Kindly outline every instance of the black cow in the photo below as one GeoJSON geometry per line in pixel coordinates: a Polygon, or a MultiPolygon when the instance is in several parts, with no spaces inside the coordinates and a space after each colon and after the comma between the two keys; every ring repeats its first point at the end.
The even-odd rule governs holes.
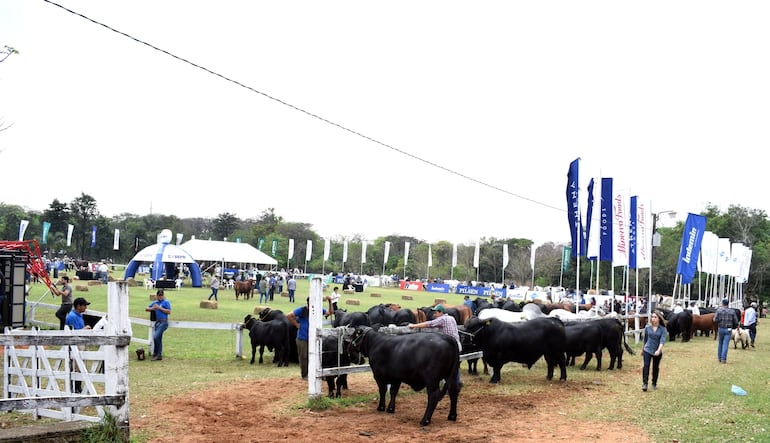
{"type": "MultiPolygon", "coordinates": [[[[342,344],[337,336],[324,336],[322,339],[322,368],[332,368],[349,366],[352,364],[363,364],[364,362],[359,353],[351,352],[349,344],[349,340],[343,339],[342,344]]],[[[341,398],[341,388],[347,389],[347,373],[336,375],[328,375],[325,377],[329,391],[328,398],[341,398]]]]}
{"type": "Polygon", "coordinates": [[[597,362],[597,366],[596,370],[601,370],[602,348],[602,330],[597,319],[587,321],[575,321],[565,322],[566,344],[566,355],[569,366],[574,366],[575,362],[575,357],[585,354],[585,359],[583,363],[580,367],[580,370],[585,370],[593,355],[596,355],[597,362]]]}
{"type": "Polygon", "coordinates": [[[632,349],[627,343],[623,325],[619,319],[615,318],[604,318],[597,320],[592,320],[598,323],[602,330],[602,349],[607,349],[610,355],[610,361],[609,370],[613,370],[617,361],[617,369],[622,369],[623,348],[632,355],[635,355],[632,349]]]}
{"type": "Polygon", "coordinates": [[[363,312],[349,312],[339,309],[334,311],[334,318],[332,322],[332,327],[348,326],[346,327],[354,328],[357,326],[370,326],[368,315],[363,312]]]}
{"type": "Polygon", "coordinates": [[[691,311],[687,310],[683,310],[682,312],[676,313],[671,313],[666,315],[667,329],[670,341],[675,342],[677,335],[681,334],[683,343],[690,341],[693,320],[691,311]]]}
{"type": "MultiPolygon", "coordinates": [[[[296,342],[297,328],[289,322],[282,310],[275,310],[267,307],[258,314],[260,321],[282,320],[287,324],[289,333],[289,342],[288,361],[292,363],[299,363],[298,352],[296,342]]],[[[277,363],[277,355],[275,355],[273,363],[277,363]]]]}
{"type": "Polygon", "coordinates": [[[489,383],[499,383],[501,369],[504,364],[511,361],[526,364],[530,369],[541,356],[545,358],[547,365],[547,379],[553,379],[554,368],[558,365],[560,370],[560,380],[566,380],[567,376],[565,360],[566,344],[566,336],[564,324],[558,318],[544,317],[518,323],[507,323],[494,318],[484,320],[474,317],[467,321],[464,328],[474,336],[474,342],[478,343],[483,351],[484,360],[493,368],[493,374],[489,383]]]}
{"type": "Polygon", "coordinates": [[[391,310],[389,305],[379,304],[371,307],[366,313],[370,321],[370,325],[376,329],[382,326],[387,326],[394,323],[393,321],[395,312],[391,310]]]}
{"type": "Polygon", "coordinates": [[[473,305],[473,311],[477,316],[481,310],[494,307],[487,298],[478,297],[472,301],[473,305]]]}
{"type": "Polygon", "coordinates": [[[249,330],[249,335],[251,340],[252,354],[250,364],[254,364],[257,345],[259,348],[259,364],[263,364],[263,353],[265,347],[274,352],[279,367],[284,366],[288,367],[289,337],[288,325],[284,320],[278,319],[267,321],[261,321],[248,314],[244,320],[244,328],[249,330]]]}
{"type": "MultiPolygon", "coordinates": [[[[459,325],[458,330],[461,342],[462,349],[461,350],[461,355],[469,354],[482,351],[482,349],[475,343],[474,343],[472,335],[468,333],[463,325],[459,325]]],[[[471,375],[478,375],[477,365],[479,358],[475,358],[473,359],[467,359],[468,367],[468,373],[471,375]]],[[[482,360],[484,366],[483,373],[488,375],[488,366],[486,362],[482,360]]]]}
{"type": "Polygon", "coordinates": [[[460,388],[458,380],[460,362],[458,345],[454,338],[441,333],[412,333],[400,335],[391,335],[378,332],[370,327],[357,327],[352,337],[351,347],[359,351],[368,358],[373,376],[378,385],[379,393],[378,411],[386,411],[385,400],[387,388],[390,384],[390,401],[387,408],[388,413],[395,413],[395,400],[402,382],[407,384],[415,391],[419,391],[426,387],[428,400],[425,412],[420,424],[424,426],[430,424],[433,413],[438,403],[448,391],[450,398],[450,407],[448,420],[453,421],[457,420],[457,404],[460,388]],[[439,385],[443,379],[445,383],[441,389],[439,385]]]}

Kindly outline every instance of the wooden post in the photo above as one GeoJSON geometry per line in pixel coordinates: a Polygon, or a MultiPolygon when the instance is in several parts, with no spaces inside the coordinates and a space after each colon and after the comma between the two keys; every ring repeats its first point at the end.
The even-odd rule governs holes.
{"type": "MultiPolygon", "coordinates": [[[[121,346],[103,345],[105,356],[104,368],[105,374],[105,395],[125,395],[125,402],[121,406],[109,407],[119,426],[127,433],[129,428],[129,382],[128,378],[129,368],[129,345],[121,346]]],[[[128,284],[124,281],[108,282],[108,291],[107,316],[105,326],[105,332],[110,335],[119,335],[129,337],[129,343],[132,335],[132,329],[129,317],[129,303],[128,284]]]]}

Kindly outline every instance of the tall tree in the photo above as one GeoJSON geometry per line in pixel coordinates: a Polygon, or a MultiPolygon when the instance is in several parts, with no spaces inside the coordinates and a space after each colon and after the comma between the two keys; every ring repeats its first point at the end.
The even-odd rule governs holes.
{"type": "Polygon", "coordinates": [[[86,253],[86,244],[90,245],[90,241],[93,223],[99,215],[96,200],[91,196],[81,192],[81,196],[74,199],[70,204],[70,210],[75,227],[73,232],[74,242],[78,247],[79,253],[79,257],[84,259],[87,258],[86,253]]]}
{"type": "Polygon", "coordinates": [[[222,213],[217,216],[217,218],[212,222],[213,236],[215,240],[222,240],[231,236],[231,234],[239,228],[240,224],[240,219],[233,214],[229,213],[222,213]]]}

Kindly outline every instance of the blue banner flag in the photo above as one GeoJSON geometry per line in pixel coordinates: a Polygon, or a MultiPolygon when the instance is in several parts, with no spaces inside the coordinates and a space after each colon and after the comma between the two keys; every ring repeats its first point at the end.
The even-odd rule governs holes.
{"type": "Polygon", "coordinates": [[[94,224],[92,227],[91,238],[91,242],[90,247],[93,248],[95,247],[96,243],[96,232],[97,228],[94,224]]]}
{"type": "Polygon", "coordinates": [[[584,233],[582,223],[579,201],[579,158],[570,163],[568,173],[568,177],[566,189],[567,209],[572,245],[572,251],[573,257],[585,255],[584,233]]]}
{"type": "Polygon", "coordinates": [[[628,251],[629,255],[629,269],[637,269],[636,246],[637,213],[637,204],[638,196],[631,196],[630,200],[629,215],[629,247],[628,251]]]}
{"type": "MultiPolygon", "coordinates": [[[[588,190],[588,199],[587,214],[586,221],[587,219],[585,234],[586,242],[589,246],[591,243],[592,235],[596,236],[600,233],[595,232],[591,232],[592,220],[593,214],[594,198],[594,180],[593,178],[589,181],[588,190]]],[[[586,257],[590,259],[596,259],[597,257],[592,257],[586,250],[586,257]]]]}
{"type": "Polygon", "coordinates": [[[689,213],[688,214],[683,233],[676,273],[681,275],[681,284],[687,284],[691,283],[697,268],[697,263],[706,226],[707,220],[705,216],[689,213]]]}
{"type": "Polygon", "coordinates": [[[602,178],[601,193],[601,207],[600,222],[601,229],[600,246],[600,261],[612,261],[613,257],[613,250],[612,217],[613,211],[612,207],[613,193],[613,178],[602,178]]]}

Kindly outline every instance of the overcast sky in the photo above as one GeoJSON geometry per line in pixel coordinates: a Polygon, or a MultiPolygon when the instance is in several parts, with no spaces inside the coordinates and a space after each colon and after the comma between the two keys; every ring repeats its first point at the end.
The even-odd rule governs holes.
{"type": "Polygon", "coordinates": [[[657,1],[645,2],[590,1],[480,2],[430,1],[80,1],[60,0],[60,5],[204,68],[210,73],[42,0],[0,0],[0,47],[11,46],[20,51],[0,64],[0,120],[11,127],[0,133],[1,201],[41,212],[56,198],[67,203],[84,192],[95,198],[102,215],[162,213],[185,217],[214,217],[227,211],[241,218],[256,218],[268,207],[288,221],[311,223],[320,236],[363,236],[369,239],[392,234],[410,235],[426,241],[474,242],[477,237],[530,238],[537,243],[569,240],[565,193],[568,164],[580,156],[582,183],[592,176],[614,177],[616,185],[652,202],[653,211],[700,212],[709,202],[725,210],[730,203],[768,211],[766,151],[770,143],[770,2],[657,1]]]}

